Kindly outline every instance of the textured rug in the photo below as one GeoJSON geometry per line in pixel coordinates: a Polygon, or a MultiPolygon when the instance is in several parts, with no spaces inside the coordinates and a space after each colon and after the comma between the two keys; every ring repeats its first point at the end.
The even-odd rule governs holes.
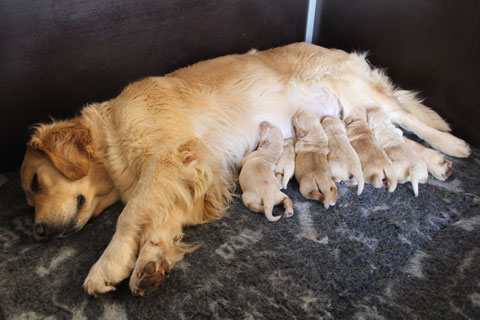
{"type": "Polygon", "coordinates": [[[122,282],[116,291],[96,299],[86,296],[81,286],[92,264],[98,259],[114,232],[116,220],[122,208],[120,204],[112,206],[78,233],[64,239],[37,244],[32,238],[33,210],[26,207],[17,171],[0,174],[0,317],[7,319],[360,319],[480,319],[480,152],[476,149],[469,159],[454,159],[454,174],[445,182],[429,179],[427,184],[421,185],[419,198],[414,198],[410,184],[400,185],[393,194],[367,186],[362,196],[356,196],[354,188],[339,185],[339,199],[335,207],[325,210],[321,204],[306,200],[299,194],[296,182],[292,181],[287,192],[295,204],[295,216],[275,223],[268,222],[263,215],[250,212],[237,199],[220,222],[185,229],[187,242],[203,242],[203,246],[180,262],[160,288],[144,297],[130,295],[127,282],[122,282]]]}

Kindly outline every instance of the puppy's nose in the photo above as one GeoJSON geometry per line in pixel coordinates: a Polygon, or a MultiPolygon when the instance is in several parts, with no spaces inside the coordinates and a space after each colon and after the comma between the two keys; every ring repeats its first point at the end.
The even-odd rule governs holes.
{"type": "Polygon", "coordinates": [[[34,225],[34,231],[33,229],[34,236],[36,240],[41,240],[46,238],[47,234],[47,229],[45,224],[43,223],[38,223],[34,225]]]}

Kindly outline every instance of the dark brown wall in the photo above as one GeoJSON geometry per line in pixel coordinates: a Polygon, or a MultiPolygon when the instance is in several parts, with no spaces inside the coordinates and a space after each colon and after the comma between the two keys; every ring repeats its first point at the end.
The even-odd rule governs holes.
{"type": "Polygon", "coordinates": [[[396,84],[403,88],[420,91],[422,97],[426,98],[425,103],[438,112],[451,123],[455,133],[476,146],[480,146],[480,63],[480,0],[365,0],[359,1],[345,0],[324,0],[318,15],[314,42],[323,46],[340,48],[348,51],[355,50],[370,50],[370,59],[374,65],[385,68],[396,84]]]}
{"type": "Polygon", "coordinates": [[[72,116],[84,103],[104,100],[115,96],[128,83],[148,75],[160,75],[197,61],[230,53],[243,52],[253,47],[263,49],[304,40],[308,0],[171,0],[167,1],[145,0],[65,0],[61,1],[45,0],[1,0],[0,7],[0,95],[2,100],[0,122],[0,143],[1,147],[0,170],[6,170],[20,164],[28,134],[27,128],[34,123],[47,120],[49,116],[60,118],[72,116]]]}

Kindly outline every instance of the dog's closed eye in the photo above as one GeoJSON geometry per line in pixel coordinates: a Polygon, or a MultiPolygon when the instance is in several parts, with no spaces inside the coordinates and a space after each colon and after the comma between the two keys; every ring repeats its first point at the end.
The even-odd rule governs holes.
{"type": "Polygon", "coordinates": [[[86,200],[84,196],[82,195],[78,195],[77,198],[77,210],[81,208],[85,202],[86,200]]]}
{"type": "Polygon", "coordinates": [[[32,180],[30,187],[31,191],[33,192],[37,192],[39,189],[38,175],[35,173],[32,180]]]}

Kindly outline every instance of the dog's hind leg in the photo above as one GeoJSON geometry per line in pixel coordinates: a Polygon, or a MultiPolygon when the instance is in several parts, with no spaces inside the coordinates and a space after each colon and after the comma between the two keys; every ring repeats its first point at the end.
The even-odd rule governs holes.
{"type": "Polygon", "coordinates": [[[294,213],[293,204],[292,200],[284,193],[280,191],[279,190],[276,194],[275,204],[283,203],[284,208],[285,210],[284,215],[285,217],[289,217],[293,216],[294,213]]]}
{"type": "Polygon", "coordinates": [[[392,120],[406,130],[412,132],[424,140],[436,149],[444,153],[452,156],[461,158],[470,156],[471,151],[469,145],[464,141],[447,132],[440,131],[424,124],[424,123],[415,117],[415,116],[404,111],[397,111],[389,114],[392,120]]]}

